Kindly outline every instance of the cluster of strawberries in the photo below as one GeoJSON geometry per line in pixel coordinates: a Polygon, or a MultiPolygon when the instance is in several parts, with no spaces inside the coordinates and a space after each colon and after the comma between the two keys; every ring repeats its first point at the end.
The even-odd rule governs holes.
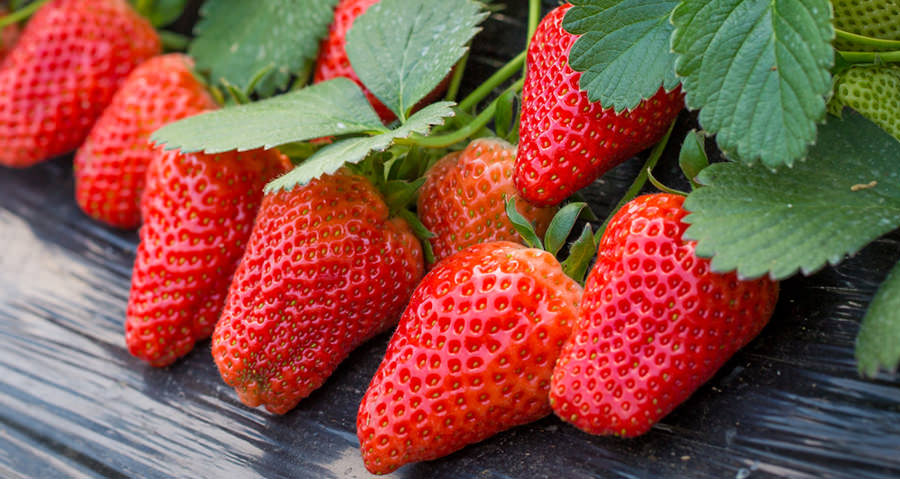
{"type": "MultiPolygon", "coordinates": [[[[773,312],[779,286],[766,279],[747,281],[710,271],[709,261],[694,256],[694,244],[683,239],[683,197],[667,194],[641,196],[618,211],[603,234],[596,262],[584,288],[566,274],[553,253],[525,246],[506,213],[507,200],[515,197],[518,210],[541,234],[549,228],[558,204],[620,162],[657,142],[684,104],[681,91],[660,91],[631,111],[618,114],[588,100],[566,60],[574,37],[562,29],[565,4],[543,19],[529,48],[518,148],[498,139],[478,139],[430,167],[418,197],[417,215],[432,234],[435,264],[426,264],[421,244],[404,218],[393,217],[384,198],[368,178],[343,170],[290,190],[263,194],[263,184],[289,170],[290,161],[274,149],[210,154],[163,151],[148,143],[149,134],[166,123],[218,107],[181,54],[159,56],[159,42],[153,29],[122,0],[55,0],[37,12],[0,68],[0,165],[23,167],[76,148],[77,202],[88,215],[117,227],[132,228],[143,222],[127,311],[126,338],[130,352],[155,366],[167,366],[189,352],[196,342],[212,336],[212,354],[222,376],[245,404],[285,414],[322,384],[354,347],[400,323],[360,406],[356,425],[367,469],[384,474],[410,462],[436,458],[514,426],[554,413],[590,434],[641,435],[709,379],[728,358],[761,330],[773,312]]],[[[316,66],[315,81],[354,75],[344,52],[344,36],[354,18],[378,0],[342,0],[316,66]]]]}

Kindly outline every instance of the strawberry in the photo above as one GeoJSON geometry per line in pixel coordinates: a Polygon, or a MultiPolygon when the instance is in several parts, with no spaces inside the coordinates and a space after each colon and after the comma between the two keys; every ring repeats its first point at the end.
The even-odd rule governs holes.
{"type": "Polygon", "coordinates": [[[377,474],[388,473],[407,463],[438,458],[504,430],[539,419],[551,412],[548,400],[551,373],[557,357],[577,317],[581,286],[564,274],[559,263],[550,253],[508,242],[492,242],[472,246],[441,261],[426,276],[415,291],[388,346],[387,352],[362,400],[357,417],[357,432],[366,469],[377,474]]]}
{"type": "MultiPolygon", "coordinates": [[[[515,148],[501,139],[478,139],[471,142],[464,150],[447,155],[429,169],[418,199],[418,214],[425,227],[435,234],[431,241],[436,261],[474,244],[500,240],[520,242],[520,237],[504,211],[506,198],[518,197],[512,177],[515,159],[515,148]]],[[[527,219],[532,222],[538,235],[543,236],[557,208],[537,208],[524,201],[516,201],[518,211],[527,219]]]]}
{"type": "Polygon", "coordinates": [[[357,346],[394,325],[424,270],[422,248],[407,223],[399,218],[390,218],[385,201],[369,180],[354,174],[340,172],[316,179],[304,186],[268,194],[264,198],[246,253],[235,274],[222,316],[214,331],[212,353],[224,382],[235,388],[241,401],[251,408],[263,404],[271,413],[284,414],[324,383],[343,359],[357,346]]]}
{"type": "Polygon", "coordinates": [[[828,105],[830,112],[839,116],[844,106],[850,107],[868,118],[896,138],[900,139],[900,66],[894,65],[867,65],[865,66],[854,66],[837,74],[834,80],[833,96],[828,105]]]}
{"type": "Polygon", "coordinates": [[[92,126],[125,78],[138,64],[160,52],[160,42],[150,23],[140,16],[123,0],[54,0],[44,6],[32,17],[15,47],[0,67],[0,166],[26,167],[77,148],[87,136],[92,126]]]}
{"type": "Polygon", "coordinates": [[[149,166],[146,187],[141,206],[145,223],[140,232],[140,242],[134,267],[126,323],[126,342],[131,353],[155,366],[167,366],[190,351],[196,342],[210,335],[222,309],[230,281],[249,238],[253,222],[263,196],[264,184],[291,168],[289,160],[275,150],[253,150],[218,154],[184,153],[160,150],[149,166]]]}
{"type": "Polygon", "coordinates": [[[778,283],[765,278],[749,281],[740,281],[735,274],[712,273],[709,260],[695,257],[695,243],[683,239],[682,235],[687,226],[682,220],[686,213],[682,208],[684,197],[670,194],[653,194],[639,197],[627,204],[614,216],[601,240],[597,260],[587,280],[579,318],[554,370],[550,398],[554,411],[559,417],[592,434],[610,434],[629,437],[642,434],[700,387],[737,351],[757,335],[771,318],[778,295],[778,283]]]}
{"type": "MultiPolygon", "coordinates": [[[[12,24],[0,29],[0,63],[14,46],[17,41],[20,34],[20,31],[17,24],[12,24]]],[[[7,9],[0,5],[0,18],[1,18],[9,13],[7,9]]]]}
{"type": "Polygon", "coordinates": [[[576,38],[562,28],[563,19],[571,4],[565,4],[550,12],[539,24],[528,50],[526,79],[523,88],[519,143],[516,161],[515,182],[521,195],[536,206],[556,205],[622,162],[658,142],[683,107],[683,96],[680,87],[670,92],[661,89],[652,97],[641,102],[635,109],[618,113],[599,104],[590,102],[586,93],[579,90],[580,75],[567,64],[569,51],[576,38]]]}
{"type": "MultiPolygon", "coordinates": [[[[833,22],[836,28],[855,34],[887,40],[900,40],[900,8],[896,0],[832,0],[834,15],[833,22]]],[[[867,45],[863,45],[845,40],[839,37],[835,39],[835,46],[842,50],[863,50],[868,51],[877,49],[867,45]]]]}
{"type": "Polygon", "coordinates": [[[94,126],[75,158],[76,199],[79,205],[89,216],[119,228],[136,228],[140,223],[140,197],[144,188],[146,168],[156,153],[149,141],[150,133],[171,122],[217,107],[215,102],[191,71],[194,62],[188,57],[177,53],[151,58],[132,72],[94,126]]]}

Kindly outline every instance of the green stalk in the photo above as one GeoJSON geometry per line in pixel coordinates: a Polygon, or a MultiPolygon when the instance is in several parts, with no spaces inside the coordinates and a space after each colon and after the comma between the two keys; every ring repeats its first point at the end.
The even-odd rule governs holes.
{"type": "Polygon", "coordinates": [[[0,28],[23,21],[29,18],[42,6],[50,0],[37,0],[23,8],[0,18],[0,28]]]}
{"type": "Polygon", "coordinates": [[[900,50],[894,51],[875,52],[841,51],[837,51],[848,63],[871,63],[879,59],[886,62],[900,62],[900,50]]]}
{"type": "Polygon", "coordinates": [[[523,51],[513,59],[496,72],[466,98],[460,102],[458,107],[463,111],[468,111],[489,95],[492,91],[510,78],[521,69],[525,62],[526,52],[523,51]]]}
{"type": "Polygon", "coordinates": [[[856,34],[838,29],[835,29],[836,37],[859,45],[863,45],[878,48],[883,48],[896,49],[900,48],[900,41],[883,39],[856,34]]]}
{"type": "Polygon", "coordinates": [[[190,41],[190,37],[170,31],[162,30],[158,30],[157,32],[164,50],[168,52],[182,52],[186,50],[190,41]]]}
{"type": "MultiPolygon", "coordinates": [[[[462,128],[452,133],[445,135],[428,137],[416,136],[405,139],[397,139],[395,142],[399,144],[405,144],[416,145],[427,148],[445,148],[451,146],[464,140],[476,133],[488,124],[495,114],[499,98],[496,99],[474,119],[462,128]]],[[[516,83],[509,87],[506,91],[517,91],[521,89],[524,83],[524,79],[519,79],[516,83]]]]}
{"type": "Polygon", "coordinates": [[[595,242],[599,242],[609,223],[615,214],[619,210],[627,203],[636,197],[647,181],[650,171],[654,168],[665,149],[676,121],[673,121],[668,130],[658,144],[654,147],[639,174],[627,191],[614,208],[610,212],[605,221],[595,233],[595,242]]]}
{"type": "Polygon", "coordinates": [[[540,20],[541,4],[541,0],[529,0],[529,12],[528,23],[527,40],[526,45],[530,45],[531,40],[536,30],[540,20]]]}
{"type": "Polygon", "coordinates": [[[455,101],[459,91],[466,67],[467,61],[469,57],[469,53],[468,51],[457,64],[454,70],[453,75],[445,99],[448,101],[455,101]]]}

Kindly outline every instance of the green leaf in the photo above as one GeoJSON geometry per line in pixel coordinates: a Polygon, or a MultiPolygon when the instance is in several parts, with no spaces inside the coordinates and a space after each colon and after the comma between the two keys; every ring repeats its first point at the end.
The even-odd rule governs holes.
{"type": "Polygon", "coordinates": [[[299,185],[303,185],[324,174],[332,174],[347,163],[354,164],[363,160],[371,151],[383,151],[390,147],[396,139],[407,138],[414,133],[425,135],[433,125],[443,124],[445,118],[453,115],[452,102],[438,102],[424,108],[415,114],[404,124],[397,129],[369,137],[357,137],[338,141],[319,150],[309,159],[285,175],[269,183],[265,190],[270,193],[283,189],[290,190],[299,185]]]}
{"type": "Polygon", "coordinates": [[[873,378],[881,368],[895,373],[900,362],[900,264],[897,264],[882,284],[872,301],[862,322],[858,336],[855,353],[860,373],[873,378]]]}
{"type": "Polygon", "coordinates": [[[478,3],[471,0],[382,0],[372,6],[356,20],[348,33],[346,50],[352,66],[364,85],[403,121],[416,104],[437,87],[467,50],[467,44],[479,30],[477,26],[487,15],[478,3]]]}
{"type": "Polygon", "coordinates": [[[518,211],[515,204],[515,196],[507,200],[505,209],[506,213],[514,228],[520,235],[527,246],[534,248],[543,249],[543,243],[536,233],[531,222],[518,211]]]}
{"type": "Polygon", "coordinates": [[[694,188],[699,186],[695,180],[701,171],[709,165],[709,161],[705,149],[705,144],[704,135],[696,130],[691,130],[686,136],[679,153],[679,165],[681,169],[694,188]]]}
{"type": "Polygon", "coordinates": [[[512,130],[512,126],[514,118],[514,108],[516,100],[517,92],[513,90],[508,90],[501,95],[497,101],[497,106],[494,118],[494,127],[497,136],[504,139],[508,137],[512,130]]]}
{"type": "Polygon", "coordinates": [[[828,0],[682,0],[671,16],[675,31],[672,38],[672,48],[677,56],[675,70],[682,78],[688,108],[700,109],[699,120],[704,130],[716,134],[719,147],[730,158],[749,163],[759,160],[770,168],[793,163],[804,156],[808,146],[816,140],[816,124],[825,117],[825,96],[831,89],[830,68],[835,60],[831,42],[835,33],[830,21],[831,8],[828,0]]]}
{"type": "Polygon", "coordinates": [[[210,153],[234,150],[246,150],[263,147],[271,148],[282,144],[331,136],[385,130],[380,120],[357,85],[347,78],[339,78],[255,103],[231,107],[192,117],[167,125],[154,133],[151,140],[167,145],[167,149],[179,148],[186,152],[204,151],[210,153]]]}
{"type": "Polygon", "coordinates": [[[292,73],[300,70],[306,61],[314,58],[318,51],[320,39],[325,35],[333,17],[333,10],[338,0],[263,0],[251,2],[242,0],[207,0],[201,9],[201,18],[194,30],[196,37],[189,48],[190,55],[195,58],[197,69],[208,73],[214,83],[223,78],[243,89],[247,87],[254,74],[270,64],[275,68],[257,86],[257,93],[262,96],[270,96],[277,90],[285,88],[292,73]]]}
{"type": "Polygon", "coordinates": [[[409,210],[403,209],[396,215],[405,220],[412,230],[414,235],[419,239],[423,249],[424,258],[427,265],[433,264],[435,260],[433,248],[429,239],[437,236],[426,228],[419,218],[409,210]]]}
{"type": "Polygon", "coordinates": [[[582,211],[588,205],[585,203],[569,203],[558,212],[551,221],[545,234],[544,242],[546,250],[555,256],[561,249],[572,230],[582,211]]]}
{"type": "Polygon", "coordinates": [[[561,264],[565,274],[574,280],[583,285],[588,268],[591,260],[597,252],[598,247],[590,224],[586,224],[579,238],[570,246],[569,255],[561,264]]]}
{"type": "Polygon", "coordinates": [[[134,2],[140,14],[149,20],[153,26],[158,28],[166,26],[178,19],[184,11],[186,0],[138,0],[134,2]]]}
{"type": "Polygon", "coordinates": [[[563,25],[564,29],[580,37],[573,46],[568,57],[572,69],[583,73],[580,82],[581,89],[587,92],[590,100],[619,111],[636,108],[641,100],[652,97],[662,87],[672,91],[679,83],[674,67],[675,57],[670,51],[669,44],[673,28],[669,21],[670,14],[679,2],[674,0],[573,0],[573,7],[566,14],[563,25]]]}
{"type": "Polygon", "coordinates": [[[880,236],[900,226],[900,142],[857,113],[847,110],[841,119],[831,117],[821,129],[817,144],[810,149],[808,160],[776,173],[758,165],[750,166],[739,163],[716,163],[704,170],[697,180],[704,186],[691,193],[684,206],[691,213],[683,220],[691,225],[684,234],[687,239],[699,240],[695,251],[701,257],[713,257],[712,269],[718,272],[737,270],[741,277],[752,278],[768,274],[774,279],[786,278],[799,270],[806,274],[816,271],[827,263],[835,264],[880,236]]]}

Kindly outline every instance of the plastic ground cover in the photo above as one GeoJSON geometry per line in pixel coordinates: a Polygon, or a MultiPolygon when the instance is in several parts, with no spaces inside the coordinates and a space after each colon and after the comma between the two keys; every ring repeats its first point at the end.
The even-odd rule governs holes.
{"type": "MultiPolygon", "coordinates": [[[[388,335],[382,335],[355,351],[324,386],[287,415],[279,417],[244,407],[219,377],[211,358],[208,341],[169,369],[153,369],[126,353],[123,324],[137,235],[106,229],[81,214],[74,201],[70,156],[26,170],[0,169],[0,477],[263,477],[270,478],[369,477],[359,456],[354,413],[387,345],[388,335]]],[[[836,268],[784,282],[776,315],[763,333],[724,367],[719,374],[647,435],[633,440],[590,437],[552,417],[506,432],[440,460],[407,466],[388,477],[423,478],[885,478],[900,478],[900,377],[883,374],[871,381],[858,377],[852,349],[862,315],[879,282],[900,258],[900,234],[879,240],[836,268]]],[[[520,49],[524,29],[524,1],[512,6],[489,22],[475,43],[467,89],[520,49]]],[[[587,194],[596,213],[604,215],[636,173],[640,163],[632,159],[595,184],[587,194]]],[[[669,147],[657,176],[675,184],[677,145],[669,147]]],[[[680,132],[691,126],[686,117],[677,125],[680,132]]]]}

